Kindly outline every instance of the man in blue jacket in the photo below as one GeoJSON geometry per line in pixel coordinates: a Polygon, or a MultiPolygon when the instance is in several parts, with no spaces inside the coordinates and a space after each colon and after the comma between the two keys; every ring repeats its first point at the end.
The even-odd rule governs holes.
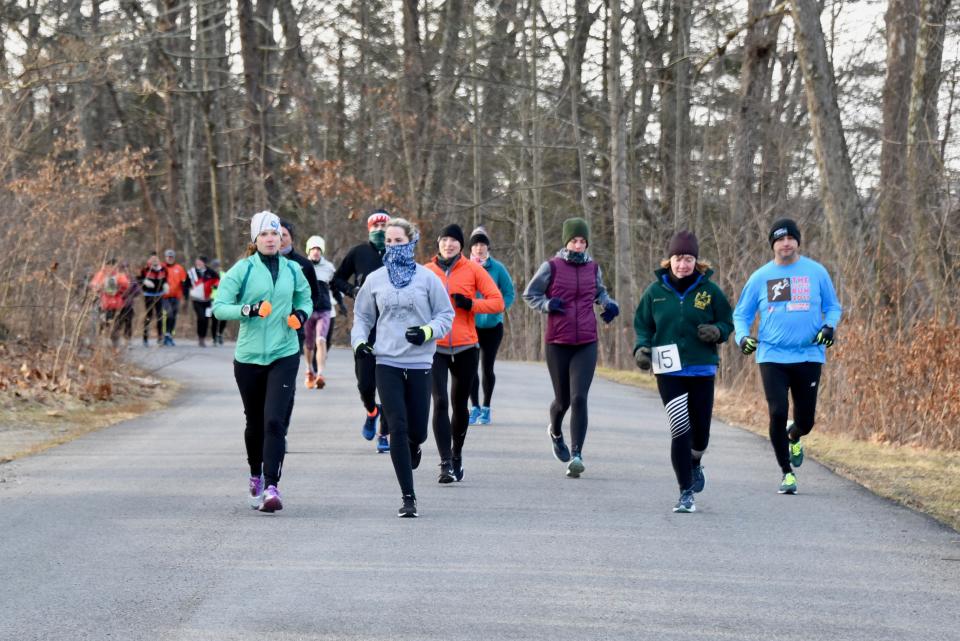
{"type": "Polygon", "coordinates": [[[736,340],[743,354],[756,353],[770,415],[769,428],[770,439],[783,476],[779,490],[780,494],[796,494],[797,482],[793,468],[803,463],[802,437],[811,431],[814,424],[817,394],[826,348],[833,346],[835,329],[840,319],[842,309],[829,274],[823,265],[799,254],[801,235],[797,225],[792,219],[780,219],[773,224],[768,236],[775,258],[752,274],[745,285],[733,314],[736,340]],[[757,311],[761,319],[756,337],[750,332],[757,311]],[[794,398],[793,421],[788,425],[789,406],[788,393],[794,398]]]}

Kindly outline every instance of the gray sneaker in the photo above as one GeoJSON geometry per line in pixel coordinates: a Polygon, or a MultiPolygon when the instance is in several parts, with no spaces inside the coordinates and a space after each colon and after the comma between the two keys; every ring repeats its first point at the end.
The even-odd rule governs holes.
{"type": "Polygon", "coordinates": [[[692,513],[696,511],[694,500],[694,493],[692,489],[681,491],[680,497],[677,503],[673,508],[673,512],[678,513],[692,513]]]}

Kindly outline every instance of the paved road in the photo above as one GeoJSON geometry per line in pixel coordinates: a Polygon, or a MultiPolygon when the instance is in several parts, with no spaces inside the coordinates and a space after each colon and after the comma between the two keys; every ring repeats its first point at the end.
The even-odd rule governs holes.
{"type": "Polygon", "coordinates": [[[175,406],[0,468],[0,637],[3,641],[104,639],[177,641],[290,640],[699,640],[960,640],[960,534],[878,498],[810,461],[801,468],[799,496],[778,496],[779,474],[765,440],[717,423],[706,463],[707,485],[692,516],[671,513],[676,494],[668,453],[668,432],[659,400],[651,393],[597,380],[591,394],[591,428],[585,452],[586,473],[581,480],[565,479],[562,465],[552,458],[545,431],[549,386],[545,366],[501,363],[493,425],[470,430],[463,484],[436,485],[436,453],[430,440],[417,479],[421,519],[396,519],[399,495],[389,459],[359,437],[361,415],[348,351],[333,352],[329,388],[318,392],[298,391],[283,485],[286,509],[275,515],[260,514],[245,507],[246,472],[242,441],[242,413],[227,349],[178,349],[137,351],[140,357],[187,384],[175,406]]]}

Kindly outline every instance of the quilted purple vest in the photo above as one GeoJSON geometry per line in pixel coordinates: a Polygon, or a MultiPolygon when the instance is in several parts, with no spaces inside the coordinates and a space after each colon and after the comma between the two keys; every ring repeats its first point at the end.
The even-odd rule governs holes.
{"type": "Polygon", "coordinates": [[[558,298],[563,301],[564,308],[562,313],[548,313],[546,343],[578,345],[597,341],[597,323],[593,306],[597,293],[596,283],[599,265],[593,261],[583,264],[573,264],[555,256],[548,262],[551,266],[552,278],[546,293],[549,298],[558,298]]]}

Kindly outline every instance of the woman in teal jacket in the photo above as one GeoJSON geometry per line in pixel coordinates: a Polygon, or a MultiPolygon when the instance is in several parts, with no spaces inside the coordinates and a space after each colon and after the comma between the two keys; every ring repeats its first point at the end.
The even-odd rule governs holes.
{"type": "Polygon", "coordinates": [[[714,271],[698,259],[698,243],[694,233],[683,231],[676,233],[668,248],[668,257],[655,272],[657,279],[646,290],[636,310],[634,321],[636,340],[634,354],[637,365],[643,370],[654,369],[659,391],[667,413],[672,434],[671,457],[680,490],[680,497],[673,512],[695,512],[694,493],[702,491],[705,483],[701,461],[708,444],[713,405],[715,375],[719,361],[718,345],[724,342],[733,330],[731,306],[721,289],[709,279],[714,271]]]}
{"type": "Polygon", "coordinates": [[[303,325],[313,307],[309,287],[300,267],[280,255],[280,220],[275,214],[265,211],[254,215],[251,221],[251,240],[250,255],[233,266],[221,280],[212,312],[219,321],[240,320],[240,326],[234,362],[234,372],[246,415],[245,442],[250,469],[249,499],[252,508],[272,513],[283,508],[278,488],[285,449],[289,413],[292,406],[299,364],[299,343],[296,330],[303,325]]]}
{"type": "MultiPolygon", "coordinates": [[[[481,406],[479,397],[481,380],[480,372],[474,377],[470,394],[472,405],[469,417],[469,424],[487,425],[491,422],[491,401],[496,380],[494,370],[495,360],[504,335],[504,314],[512,305],[515,299],[515,288],[511,277],[505,266],[489,254],[490,239],[485,228],[480,225],[472,232],[469,242],[471,260],[483,266],[498,287],[504,299],[504,311],[496,314],[476,314],[475,321],[480,351],[480,365],[482,373],[484,402],[481,406]]],[[[477,298],[481,297],[478,291],[477,298]]]]}

